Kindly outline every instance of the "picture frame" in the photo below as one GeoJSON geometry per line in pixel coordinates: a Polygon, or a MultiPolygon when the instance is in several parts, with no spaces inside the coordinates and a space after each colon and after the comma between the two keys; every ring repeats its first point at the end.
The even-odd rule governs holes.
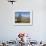
{"type": "Polygon", "coordinates": [[[15,16],[14,23],[16,25],[32,25],[33,23],[33,11],[31,10],[18,10],[15,12],[15,16]]]}

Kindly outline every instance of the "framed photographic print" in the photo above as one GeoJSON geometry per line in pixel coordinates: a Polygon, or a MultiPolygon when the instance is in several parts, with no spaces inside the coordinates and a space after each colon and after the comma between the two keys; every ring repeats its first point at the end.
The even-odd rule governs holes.
{"type": "Polygon", "coordinates": [[[31,19],[33,19],[32,15],[32,11],[25,11],[27,10],[23,11],[24,10],[20,11],[16,11],[15,14],[15,25],[32,25],[33,20],[31,19]]]}

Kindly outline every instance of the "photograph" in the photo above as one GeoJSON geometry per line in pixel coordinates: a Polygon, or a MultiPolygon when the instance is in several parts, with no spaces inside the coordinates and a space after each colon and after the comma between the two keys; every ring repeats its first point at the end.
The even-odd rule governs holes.
{"type": "Polygon", "coordinates": [[[19,11],[15,12],[15,24],[26,25],[31,24],[32,26],[32,12],[28,11],[19,11]]]}
{"type": "Polygon", "coordinates": [[[15,23],[30,23],[30,12],[16,12],[15,15],[16,13],[15,19],[15,23]]]}

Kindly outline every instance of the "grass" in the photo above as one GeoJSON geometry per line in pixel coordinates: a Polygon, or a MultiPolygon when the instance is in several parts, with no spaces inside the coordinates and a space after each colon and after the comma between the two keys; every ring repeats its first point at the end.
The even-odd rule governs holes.
{"type": "Polygon", "coordinates": [[[20,18],[16,18],[15,23],[30,23],[30,18],[28,17],[24,17],[20,18]],[[16,20],[17,20],[17,21],[16,22],[16,20]]]}

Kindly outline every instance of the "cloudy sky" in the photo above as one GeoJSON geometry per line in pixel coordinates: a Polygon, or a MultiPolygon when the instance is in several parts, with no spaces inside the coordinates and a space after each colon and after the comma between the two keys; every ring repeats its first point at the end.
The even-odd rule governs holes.
{"type": "Polygon", "coordinates": [[[17,12],[16,11],[15,16],[19,16],[20,13],[22,15],[20,16],[26,17],[30,17],[30,12],[17,12]]]}

